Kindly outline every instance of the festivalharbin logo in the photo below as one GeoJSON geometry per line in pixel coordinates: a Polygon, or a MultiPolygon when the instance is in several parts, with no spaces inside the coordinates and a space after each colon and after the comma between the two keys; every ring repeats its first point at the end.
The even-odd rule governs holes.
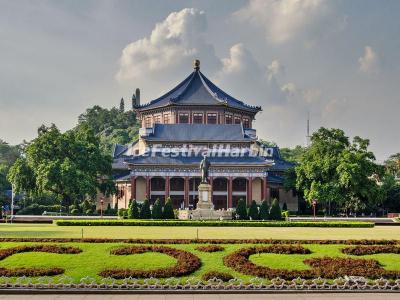
{"type": "Polygon", "coordinates": [[[145,152],[140,154],[135,154],[138,156],[154,157],[158,156],[165,157],[201,157],[205,156],[210,157],[230,157],[234,158],[243,157],[255,157],[272,158],[274,153],[275,149],[271,147],[262,147],[257,145],[253,145],[249,147],[239,148],[224,144],[217,145],[213,145],[213,147],[201,146],[185,144],[181,145],[178,147],[168,147],[161,145],[156,144],[151,147],[146,147],[145,152]]]}

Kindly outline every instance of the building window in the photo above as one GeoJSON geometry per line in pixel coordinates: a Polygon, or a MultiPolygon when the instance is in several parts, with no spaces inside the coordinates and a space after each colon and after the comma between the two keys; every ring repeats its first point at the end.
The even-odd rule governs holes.
{"type": "Polygon", "coordinates": [[[187,113],[180,113],[179,116],[179,123],[189,123],[189,114],[187,113]]]}
{"type": "Polygon", "coordinates": [[[248,118],[244,118],[243,121],[243,127],[246,128],[250,128],[250,122],[248,118]]]}
{"type": "Polygon", "coordinates": [[[235,117],[234,120],[234,124],[241,124],[241,118],[239,117],[235,117]]]}
{"type": "Polygon", "coordinates": [[[156,115],[154,119],[156,124],[160,124],[161,122],[161,115],[157,115],[157,117],[156,115]]]}
{"type": "Polygon", "coordinates": [[[203,122],[203,114],[201,113],[194,113],[193,116],[193,123],[196,124],[202,124],[203,122]]]}
{"type": "Polygon", "coordinates": [[[164,114],[164,124],[169,124],[169,114],[164,114]]]}
{"type": "Polygon", "coordinates": [[[152,126],[151,117],[146,117],[145,120],[145,126],[146,128],[150,128],[152,126]]]}
{"type": "Polygon", "coordinates": [[[232,115],[227,114],[226,116],[225,114],[225,124],[232,124],[233,120],[232,119],[232,115]]]}
{"type": "Polygon", "coordinates": [[[207,116],[207,123],[210,124],[217,124],[217,114],[213,113],[209,113],[207,116]]]}

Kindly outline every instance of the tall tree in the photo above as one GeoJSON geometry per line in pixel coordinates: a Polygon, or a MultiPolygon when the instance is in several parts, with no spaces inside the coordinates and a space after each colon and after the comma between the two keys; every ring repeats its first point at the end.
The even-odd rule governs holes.
{"type": "Polygon", "coordinates": [[[121,98],[119,108],[120,112],[123,113],[125,112],[125,107],[124,100],[125,99],[121,98]]]}
{"type": "Polygon", "coordinates": [[[384,162],[384,164],[387,171],[387,172],[394,176],[399,177],[400,177],[400,153],[397,153],[392,155],[384,162]]]}
{"type": "Polygon", "coordinates": [[[349,201],[356,201],[358,198],[362,203],[367,203],[375,201],[379,189],[375,181],[371,180],[371,176],[381,176],[383,172],[383,168],[377,165],[373,153],[368,150],[369,141],[356,136],[351,143],[342,130],[338,129],[331,129],[321,128],[311,136],[311,145],[303,155],[300,163],[295,167],[296,177],[296,187],[304,191],[304,196],[306,200],[310,202],[316,198],[321,206],[326,207],[332,203],[341,208],[345,208],[344,204],[349,201]]]}
{"type": "Polygon", "coordinates": [[[81,114],[78,119],[78,128],[82,126],[88,126],[93,130],[94,134],[100,138],[100,144],[102,151],[108,154],[110,153],[114,144],[125,144],[130,143],[138,139],[138,130],[139,126],[137,121],[135,112],[131,110],[124,112],[120,109],[115,108],[107,109],[97,106],[87,109],[85,113],[81,114]]]}
{"type": "Polygon", "coordinates": [[[240,198],[237,204],[235,213],[237,217],[237,219],[243,220],[248,219],[247,211],[246,207],[246,203],[244,199],[240,198]]]}
{"type": "Polygon", "coordinates": [[[280,153],[283,159],[294,163],[298,163],[300,162],[303,155],[307,149],[307,148],[298,145],[293,148],[282,148],[280,149],[280,153]]]}
{"type": "Polygon", "coordinates": [[[101,151],[99,145],[99,139],[88,126],[83,126],[76,130],[70,130],[62,134],[55,125],[48,127],[42,125],[38,131],[38,137],[33,140],[25,149],[23,157],[19,158],[10,169],[8,176],[9,181],[13,183],[16,192],[20,192],[24,191],[29,195],[36,195],[49,192],[58,196],[63,205],[70,206],[76,199],[83,200],[87,196],[94,196],[99,190],[107,195],[114,193],[114,184],[111,178],[111,174],[112,170],[111,165],[112,160],[110,156],[104,155],[101,151]]]}
{"type": "Polygon", "coordinates": [[[7,200],[6,197],[5,190],[11,189],[11,185],[7,178],[7,174],[10,168],[19,157],[20,153],[21,146],[14,146],[10,145],[6,142],[0,139],[0,207],[7,200]]]}

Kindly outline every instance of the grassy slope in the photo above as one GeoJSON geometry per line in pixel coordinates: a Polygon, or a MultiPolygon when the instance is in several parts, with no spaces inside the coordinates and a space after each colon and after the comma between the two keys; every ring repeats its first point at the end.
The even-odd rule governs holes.
{"type": "MultiPolygon", "coordinates": [[[[148,269],[171,266],[175,263],[174,259],[164,254],[152,253],[139,254],[126,256],[115,256],[109,254],[111,249],[122,246],[126,246],[126,244],[111,243],[100,244],[78,243],[68,243],[68,245],[79,247],[84,251],[80,254],[73,255],[68,254],[32,253],[20,253],[7,258],[0,262],[0,267],[61,267],[66,270],[65,275],[73,277],[77,281],[81,278],[87,276],[93,277],[99,280],[98,273],[105,268],[112,267],[121,268],[148,269]]],[[[304,269],[309,268],[301,262],[308,257],[327,256],[345,256],[339,251],[344,245],[305,245],[304,247],[309,248],[313,253],[309,255],[286,255],[266,254],[254,255],[249,259],[258,264],[276,268],[304,269]]],[[[205,253],[194,250],[198,245],[189,244],[191,245],[168,245],[174,247],[192,252],[200,257],[202,261],[202,268],[191,275],[197,278],[201,278],[201,275],[209,271],[219,271],[231,273],[234,277],[248,280],[252,277],[240,274],[228,268],[223,265],[223,257],[229,253],[243,247],[248,247],[252,245],[224,245],[226,251],[213,253],[205,253]]],[[[363,258],[373,258],[378,260],[385,268],[393,270],[400,270],[400,260],[398,255],[388,254],[378,254],[376,255],[363,256],[363,258]]],[[[22,244],[23,243],[1,243],[0,248],[6,248],[22,244]]]]}
{"type": "Polygon", "coordinates": [[[235,227],[152,227],[109,226],[103,227],[99,226],[91,227],[90,226],[82,227],[76,226],[68,227],[57,226],[52,224],[0,224],[0,237],[43,237],[80,238],[82,228],[85,238],[146,238],[163,239],[186,238],[191,239],[197,237],[197,229],[201,239],[211,238],[216,239],[220,238],[249,239],[253,238],[264,239],[373,239],[396,239],[400,240],[400,227],[390,226],[378,226],[374,228],[257,228],[235,227]]]}

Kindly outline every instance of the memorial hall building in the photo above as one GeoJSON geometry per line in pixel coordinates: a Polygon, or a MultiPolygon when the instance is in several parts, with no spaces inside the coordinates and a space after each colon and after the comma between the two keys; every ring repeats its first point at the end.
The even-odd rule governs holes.
{"type": "Polygon", "coordinates": [[[298,211],[298,199],[295,191],[287,191],[283,188],[284,172],[293,165],[280,157],[279,147],[267,148],[259,141],[254,127],[256,116],[262,109],[235,98],[223,91],[208,79],[200,70],[200,62],[196,59],[193,72],[174,88],[162,96],[147,103],[141,104],[139,90],[132,98],[134,110],[141,125],[138,140],[128,145],[115,145],[113,152],[113,168],[118,191],[111,199],[113,207],[118,202],[118,208],[127,208],[130,199],[135,199],[140,202],[147,198],[152,203],[158,199],[164,202],[169,196],[172,200],[175,208],[196,208],[198,197],[197,187],[200,183],[200,162],[205,154],[211,164],[209,172],[209,182],[212,188],[212,199],[215,209],[226,209],[235,208],[239,199],[245,199],[248,204],[253,200],[259,203],[263,200],[277,198],[281,204],[286,203],[290,211],[298,211]]]}

